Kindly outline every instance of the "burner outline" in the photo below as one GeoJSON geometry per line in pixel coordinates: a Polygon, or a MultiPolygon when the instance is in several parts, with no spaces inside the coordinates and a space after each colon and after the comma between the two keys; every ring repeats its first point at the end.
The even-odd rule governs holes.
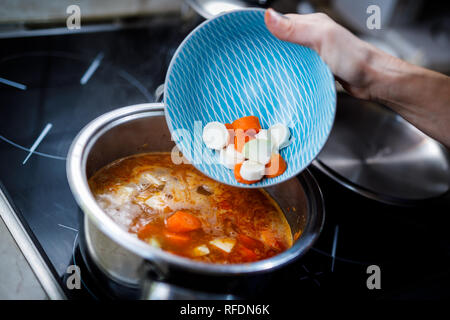
{"type": "MultiPolygon", "coordinates": [[[[19,149],[29,152],[31,152],[31,149],[29,149],[18,144],[8,139],[1,135],[0,136],[0,140],[2,140],[7,143],[19,149]]],[[[49,154],[36,151],[32,152],[37,155],[53,159],[66,161],[66,157],[57,156],[49,154]]]]}
{"type": "Polygon", "coordinates": [[[43,130],[31,147],[29,152],[27,156],[24,160],[22,164],[23,165],[25,165],[28,160],[35,151],[45,137],[51,129],[54,126],[50,123],[48,123],[43,130]]]}
{"type": "Polygon", "coordinates": [[[336,255],[336,251],[338,236],[339,229],[339,225],[336,225],[335,228],[334,236],[333,241],[331,257],[332,257],[331,268],[331,272],[334,272],[335,261],[336,255]]]}
{"type": "MultiPolygon", "coordinates": [[[[0,59],[0,65],[11,60],[26,57],[41,57],[46,56],[71,59],[84,62],[91,61],[77,54],[61,51],[33,51],[35,52],[30,52],[14,54],[0,59]]],[[[148,102],[152,102],[152,96],[144,86],[133,76],[124,70],[107,63],[103,63],[104,67],[114,70],[121,78],[127,81],[139,91],[145,98],[148,102]]],[[[65,161],[66,157],[59,156],[35,151],[33,148],[27,148],[14,142],[0,134],[0,139],[13,146],[29,153],[29,154],[22,164],[25,164],[31,154],[34,154],[48,158],[65,161]]],[[[83,85],[82,80],[86,75],[85,84],[100,65],[104,56],[103,52],[100,52],[94,59],[89,67],[80,81],[80,84],[83,85]]],[[[5,79],[0,77],[0,83],[4,83],[23,90],[26,90],[27,86],[10,80],[5,79]]]]}
{"type": "Polygon", "coordinates": [[[0,83],[10,86],[14,87],[21,90],[26,90],[27,88],[27,86],[23,84],[10,80],[0,77],[0,83]]]}
{"type": "Polygon", "coordinates": [[[80,80],[80,84],[83,85],[84,85],[88,82],[91,77],[95,72],[100,65],[104,56],[103,52],[100,52],[95,58],[80,80]]]}

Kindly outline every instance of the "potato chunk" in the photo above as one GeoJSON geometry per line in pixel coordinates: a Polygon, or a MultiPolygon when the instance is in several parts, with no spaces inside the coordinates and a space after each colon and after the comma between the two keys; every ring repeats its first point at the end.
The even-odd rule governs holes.
{"type": "Polygon", "coordinates": [[[205,245],[201,245],[193,249],[193,256],[196,257],[204,256],[209,254],[210,252],[209,248],[205,245]]]}
{"type": "Polygon", "coordinates": [[[227,238],[220,238],[210,241],[209,243],[219,249],[228,253],[230,253],[234,246],[236,242],[236,240],[235,239],[227,238]]]}

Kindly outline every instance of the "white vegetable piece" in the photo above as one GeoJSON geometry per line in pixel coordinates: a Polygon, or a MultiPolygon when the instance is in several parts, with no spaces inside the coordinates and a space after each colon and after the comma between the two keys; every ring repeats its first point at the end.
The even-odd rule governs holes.
{"type": "Polygon", "coordinates": [[[212,245],[228,253],[230,253],[234,246],[236,242],[236,240],[235,239],[227,238],[217,238],[219,239],[215,239],[209,242],[212,245]]]}
{"type": "Polygon", "coordinates": [[[224,124],[217,122],[210,122],[204,127],[202,137],[204,142],[207,147],[212,149],[219,150],[223,148],[228,144],[229,140],[229,133],[224,124]]]}
{"type": "Polygon", "coordinates": [[[221,150],[220,152],[219,159],[221,164],[230,169],[234,169],[234,166],[239,163],[242,163],[245,159],[244,155],[241,153],[235,150],[234,145],[235,144],[231,144],[226,147],[226,148],[221,150]]]}
{"type": "Polygon", "coordinates": [[[261,129],[255,136],[256,139],[259,139],[270,140],[269,137],[270,139],[269,135],[269,131],[265,129],[261,129]]]}
{"type": "Polygon", "coordinates": [[[161,248],[161,246],[159,242],[159,241],[154,238],[151,238],[147,240],[147,243],[154,247],[159,248],[161,248]]]}
{"type": "Polygon", "coordinates": [[[209,248],[205,245],[200,245],[193,249],[193,256],[197,257],[201,256],[208,255],[210,252],[209,248]]]}
{"type": "Polygon", "coordinates": [[[164,183],[155,177],[155,176],[148,172],[143,172],[140,177],[139,182],[141,185],[150,184],[156,185],[159,186],[163,184],[164,183]]]}
{"type": "Polygon", "coordinates": [[[124,203],[130,201],[130,200],[136,191],[133,187],[127,186],[123,186],[125,187],[120,187],[116,192],[116,197],[119,202],[124,203]]]}
{"type": "Polygon", "coordinates": [[[271,144],[272,148],[271,149],[273,155],[273,153],[277,153],[279,152],[278,145],[274,144],[270,136],[270,134],[269,130],[263,129],[261,129],[259,133],[256,135],[255,136],[256,139],[261,139],[268,140],[271,144]]]}
{"type": "Polygon", "coordinates": [[[243,179],[249,181],[256,181],[262,179],[265,173],[265,165],[251,160],[247,160],[243,162],[243,163],[240,170],[240,174],[243,179]]]}
{"type": "Polygon", "coordinates": [[[272,152],[272,145],[270,141],[265,139],[254,139],[247,142],[244,146],[242,152],[246,158],[253,161],[258,162],[265,165],[269,162],[272,152]]]}
{"type": "Polygon", "coordinates": [[[290,132],[289,128],[285,125],[280,123],[274,125],[269,128],[269,136],[271,140],[273,145],[278,149],[280,149],[288,145],[290,136],[290,132]]]}
{"type": "Polygon", "coordinates": [[[156,195],[149,198],[145,201],[145,204],[155,210],[163,210],[167,205],[166,203],[160,195],[156,195]]]}

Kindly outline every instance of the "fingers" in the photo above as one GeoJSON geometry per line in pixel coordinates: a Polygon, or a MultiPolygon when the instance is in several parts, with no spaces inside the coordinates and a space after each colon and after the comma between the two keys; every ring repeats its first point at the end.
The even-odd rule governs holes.
{"type": "Polygon", "coordinates": [[[312,27],[314,23],[318,22],[314,21],[321,18],[319,14],[304,15],[290,14],[286,15],[282,15],[272,9],[267,9],[265,15],[265,23],[270,32],[278,38],[282,40],[304,45],[316,50],[318,49],[318,44],[314,36],[316,33],[312,27]]]}
{"type": "Polygon", "coordinates": [[[273,35],[282,40],[295,43],[309,47],[317,52],[327,64],[335,76],[339,78],[345,89],[355,96],[364,98],[370,95],[370,84],[373,73],[372,69],[368,67],[368,63],[372,60],[376,50],[363,41],[358,38],[345,28],[339,25],[326,15],[321,13],[308,14],[304,15],[296,14],[281,15],[272,9],[267,9],[265,15],[265,22],[268,29],[273,35]]]}

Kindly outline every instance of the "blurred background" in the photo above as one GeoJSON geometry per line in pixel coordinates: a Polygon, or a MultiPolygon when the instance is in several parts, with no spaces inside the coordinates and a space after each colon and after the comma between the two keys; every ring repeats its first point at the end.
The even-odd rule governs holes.
{"type": "MultiPolygon", "coordinates": [[[[413,63],[445,72],[450,72],[450,4],[446,1],[400,0],[311,0],[307,1],[303,0],[130,0],[126,1],[114,0],[62,0],[58,1],[46,0],[2,0],[0,11],[0,38],[38,35],[47,32],[63,32],[69,15],[66,9],[72,5],[79,5],[83,28],[88,29],[80,32],[85,32],[110,27],[128,26],[138,23],[143,24],[146,19],[164,16],[180,16],[195,19],[191,11],[195,11],[200,15],[207,18],[224,11],[244,7],[273,7],[283,13],[293,12],[308,13],[319,11],[326,13],[348,28],[387,51],[413,63]],[[367,29],[366,21],[369,15],[367,8],[372,5],[380,7],[381,29],[367,29]]],[[[69,33],[74,31],[65,30],[69,33]]]]}

